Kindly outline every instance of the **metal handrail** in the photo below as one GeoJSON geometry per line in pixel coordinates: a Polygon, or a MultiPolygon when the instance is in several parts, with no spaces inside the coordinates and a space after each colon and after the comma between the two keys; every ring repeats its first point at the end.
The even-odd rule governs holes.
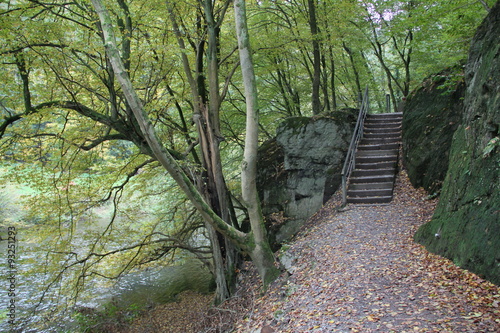
{"type": "Polygon", "coordinates": [[[368,87],[366,87],[363,97],[357,121],[350,144],[341,174],[342,180],[342,206],[345,206],[347,202],[347,181],[349,178],[351,173],[355,168],[355,160],[356,152],[358,144],[361,139],[363,135],[364,122],[369,109],[368,87]]]}

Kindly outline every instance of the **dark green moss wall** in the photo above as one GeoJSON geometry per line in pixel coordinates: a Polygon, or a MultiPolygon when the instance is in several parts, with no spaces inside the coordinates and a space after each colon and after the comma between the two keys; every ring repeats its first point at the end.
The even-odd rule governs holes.
{"type": "Polygon", "coordinates": [[[403,133],[402,141],[403,147],[403,161],[411,182],[415,188],[423,187],[430,194],[439,193],[448,168],[449,152],[453,135],[461,120],[463,113],[463,100],[465,92],[465,84],[463,78],[463,66],[456,66],[431,76],[423,82],[422,86],[409,96],[405,106],[402,125],[403,133]]]}
{"type": "Polygon", "coordinates": [[[498,153],[492,156],[485,158],[473,156],[473,152],[466,139],[469,130],[462,126],[455,132],[448,173],[438,207],[431,221],[420,228],[415,236],[415,240],[426,246],[429,250],[451,259],[459,266],[477,273],[495,283],[500,285],[500,196],[498,167],[500,162],[498,153]]]}
{"type": "Polygon", "coordinates": [[[438,205],[432,220],[418,230],[415,239],[423,244],[431,251],[449,258],[462,267],[470,270],[495,283],[500,285],[500,117],[500,1],[495,5],[479,28],[473,40],[465,72],[466,88],[463,117],[460,125],[454,135],[450,155],[449,166],[438,205]]]}

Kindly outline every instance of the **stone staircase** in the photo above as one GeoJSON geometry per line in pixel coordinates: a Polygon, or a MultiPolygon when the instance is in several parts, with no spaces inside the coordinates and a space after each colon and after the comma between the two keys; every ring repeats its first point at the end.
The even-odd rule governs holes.
{"type": "Polygon", "coordinates": [[[368,204],[383,203],[387,203],[392,200],[395,177],[397,172],[397,166],[400,143],[401,143],[401,129],[402,113],[388,113],[384,114],[367,114],[364,126],[363,137],[359,143],[355,159],[355,168],[351,174],[347,191],[347,203],[363,203],[368,204]]]}

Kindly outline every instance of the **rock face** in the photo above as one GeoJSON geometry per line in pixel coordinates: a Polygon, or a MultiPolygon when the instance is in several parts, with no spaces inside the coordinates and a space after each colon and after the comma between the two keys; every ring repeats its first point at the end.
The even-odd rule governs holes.
{"type": "Polygon", "coordinates": [[[464,103],[465,108],[461,124],[454,134],[450,156],[450,162],[439,203],[432,221],[421,227],[414,238],[423,244],[431,251],[452,259],[455,263],[484,277],[495,283],[500,285],[500,135],[499,131],[500,121],[500,2],[497,2],[479,28],[473,40],[466,69],[466,93],[464,103]]]}
{"type": "Polygon", "coordinates": [[[267,217],[268,227],[272,243],[280,243],[294,234],[306,220],[316,212],[327,201],[340,185],[340,174],[351,137],[356,117],[356,110],[346,110],[319,117],[291,117],[278,126],[276,139],[265,143],[260,149],[258,167],[259,171],[258,186],[263,208],[263,213],[267,217]]]}
{"type": "Polygon", "coordinates": [[[465,92],[465,85],[463,77],[463,68],[459,66],[445,70],[426,79],[421,86],[411,94],[405,104],[402,127],[403,162],[413,187],[422,187],[430,194],[438,193],[441,189],[448,167],[449,153],[453,135],[459,124],[463,113],[463,99],[465,92]]]}

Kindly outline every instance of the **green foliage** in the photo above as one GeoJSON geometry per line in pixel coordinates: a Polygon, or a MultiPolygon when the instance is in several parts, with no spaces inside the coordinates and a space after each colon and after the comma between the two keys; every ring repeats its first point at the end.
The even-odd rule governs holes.
{"type": "Polygon", "coordinates": [[[415,73],[415,80],[421,79],[431,73],[437,72],[448,66],[464,61],[467,57],[467,53],[470,46],[470,42],[479,24],[487,13],[479,2],[472,2],[465,0],[458,1],[449,1],[437,3],[433,1],[419,1],[420,5],[415,8],[415,13],[409,23],[414,23],[418,29],[415,35],[414,56],[416,57],[414,69],[415,73]]]}

